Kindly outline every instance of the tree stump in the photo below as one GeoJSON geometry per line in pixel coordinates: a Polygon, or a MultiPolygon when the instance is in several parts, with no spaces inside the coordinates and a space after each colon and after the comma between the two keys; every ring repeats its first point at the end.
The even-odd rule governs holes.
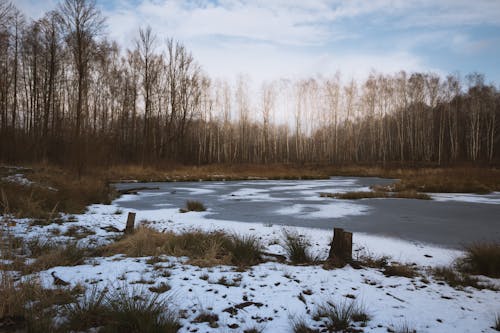
{"type": "Polygon", "coordinates": [[[128,214],[126,225],[126,227],[124,231],[125,234],[130,234],[134,232],[135,222],[136,213],[130,212],[128,214]]]}
{"type": "Polygon", "coordinates": [[[352,232],[346,232],[341,228],[334,228],[334,235],[333,239],[329,253],[328,260],[336,265],[342,266],[352,261],[352,232]]]}

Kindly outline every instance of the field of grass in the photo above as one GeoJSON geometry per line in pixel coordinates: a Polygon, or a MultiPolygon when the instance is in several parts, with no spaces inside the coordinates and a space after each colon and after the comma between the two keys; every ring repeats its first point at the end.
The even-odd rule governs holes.
{"type": "Polygon", "coordinates": [[[350,176],[391,178],[400,180],[390,187],[392,191],[411,194],[417,192],[482,193],[487,193],[493,191],[500,191],[500,169],[493,167],[468,166],[448,167],[390,167],[350,166],[312,165],[283,165],[279,164],[263,165],[223,165],[187,166],[178,165],[161,168],[145,168],[138,166],[118,166],[102,171],[96,170],[95,173],[99,178],[109,180],[123,180],[132,179],[140,181],[186,181],[211,180],[283,179],[323,179],[332,176],[350,176]]]}

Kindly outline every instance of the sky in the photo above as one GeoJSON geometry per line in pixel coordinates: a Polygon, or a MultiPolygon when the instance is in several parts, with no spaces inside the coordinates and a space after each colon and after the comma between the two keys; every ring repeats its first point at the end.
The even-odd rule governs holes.
{"type": "MultiPolygon", "coordinates": [[[[441,75],[458,72],[462,75],[473,72],[484,73],[488,83],[500,84],[500,0],[263,0],[96,0],[106,19],[106,33],[124,47],[133,47],[140,27],[151,26],[157,37],[157,46],[159,50],[168,38],[174,38],[183,42],[210,77],[231,79],[240,74],[248,75],[257,82],[281,78],[295,78],[317,76],[329,77],[339,70],[343,77],[362,79],[372,71],[392,73],[402,70],[408,71],[436,72],[441,75]]],[[[13,0],[14,4],[30,17],[37,18],[57,6],[57,0],[13,0]]]]}

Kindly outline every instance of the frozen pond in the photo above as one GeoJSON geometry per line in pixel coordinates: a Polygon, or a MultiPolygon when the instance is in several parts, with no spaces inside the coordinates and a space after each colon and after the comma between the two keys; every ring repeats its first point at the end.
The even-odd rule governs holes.
{"type": "Polygon", "coordinates": [[[142,191],[136,196],[128,196],[123,200],[119,200],[115,203],[125,209],[144,210],[148,211],[183,207],[187,200],[202,201],[209,211],[203,216],[215,220],[250,222],[266,224],[296,226],[327,229],[331,232],[332,227],[342,227],[350,231],[395,237],[418,242],[430,243],[458,249],[467,243],[500,239],[500,192],[487,195],[461,194],[433,194],[433,200],[395,199],[377,199],[343,200],[319,197],[321,192],[332,192],[367,191],[372,184],[391,184],[393,180],[377,178],[359,177],[333,177],[327,180],[310,180],[202,182],[176,182],[116,184],[118,189],[145,187],[155,187],[159,189],[142,191]]]}

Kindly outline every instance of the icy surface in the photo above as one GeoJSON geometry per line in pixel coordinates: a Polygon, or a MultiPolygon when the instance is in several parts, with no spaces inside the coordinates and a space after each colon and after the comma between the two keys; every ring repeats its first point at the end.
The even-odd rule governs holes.
{"type": "Polygon", "coordinates": [[[494,193],[484,195],[464,193],[434,193],[430,194],[433,200],[442,202],[453,201],[469,203],[478,203],[500,205],[500,192],[492,192],[494,193]]]}

